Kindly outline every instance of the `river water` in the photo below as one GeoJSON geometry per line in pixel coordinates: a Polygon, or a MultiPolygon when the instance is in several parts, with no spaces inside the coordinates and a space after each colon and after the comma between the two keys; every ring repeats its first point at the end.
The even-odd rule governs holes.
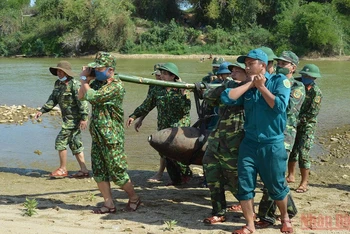
{"type": "MultiPolygon", "coordinates": [[[[0,171],[19,168],[34,169],[51,171],[58,167],[59,163],[57,152],[54,148],[54,142],[61,125],[60,118],[44,114],[42,123],[29,121],[21,125],[0,124],[0,171]],[[39,150],[43,153],[39,156],[33,152],[39,150]]],[[[56,66],[61,59],[51,58],[0,58],[0,105],[20,105],[24,104],[30,107],[40,107],[45,103],[52,90],[56,77],[49,72],[49,66],[56,66]]],[[[323,93],[322,107],[320,113],[317,134],[330,129],[349,123],[350,110],[348,104],[350,89],[348,84],[350,71],[350,61],[306,61],[302,60],[299,66],[299,71],[306,63],[313,63],[320,67],[322,78],[316,80],[323,93]]],[[[141,129],[138,133],[131,127],[126,130],[126,139],[125,148],[128,156],[129,170],[157,170],[159,159],[157,152],[150,147],[146,137],[155,132],[157,124],[155,109],[146,118],[141,129]]],[[[211,68],[211,59],[202,62],[198,59],[124,59],[117,59],[117,71],[122,74],[133,75],[152,78],[153,64],[161,62],[173,62],[177,64],[182,80],[191,83],[199,81],[211,68]]],[[[149,86],[125,82],[126,94],[124,101],[125,120],[144,99],[149,86]]],[[[63,59],[71,62],[74,71],[79,74],[80,67],[92,61],[91,59],[83,58],[63,59]]],[[[91,141],[89,131],[83,131],[83,138],[85,149],[85,157],[88,165],[91,169],[89,152],[91,141]]],[[[78,170],[78,165],[69,150],[68,165],[68,170],[78,170]]],[[[193,124],[198,118],[193,100],[191,114],[193,124]]],[[[313,155],[322,153],[322,147],[316,142],[315,146],[312,151],[313,155]]]]}

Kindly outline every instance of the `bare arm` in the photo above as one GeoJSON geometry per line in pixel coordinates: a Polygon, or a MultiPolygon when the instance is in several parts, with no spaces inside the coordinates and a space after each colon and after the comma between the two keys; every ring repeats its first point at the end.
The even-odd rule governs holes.
{"type": "Polygon", "coordinates": [[[234,99],[232,100],[237,100],[239,98],[248,90],[253,87],[254,87],[254,83],[251,81],[249,81],[244,84],[233,89],[229,92],[229,98],[234,99]]]}

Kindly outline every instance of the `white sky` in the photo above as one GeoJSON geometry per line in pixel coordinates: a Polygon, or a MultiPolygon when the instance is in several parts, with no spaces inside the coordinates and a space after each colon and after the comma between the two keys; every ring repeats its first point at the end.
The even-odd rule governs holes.
{"type": "Polygon", "coordinates": [[[34,5],[36,0],[31,0],[30,2],[30,6],[33,6],[34,5]]]}

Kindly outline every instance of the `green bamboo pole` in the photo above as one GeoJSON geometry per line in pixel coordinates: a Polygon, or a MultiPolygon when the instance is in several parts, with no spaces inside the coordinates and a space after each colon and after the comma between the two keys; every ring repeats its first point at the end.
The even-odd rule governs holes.
{"type": "MultiPolygon", "coordinates": [[[[119,77],[122,81],[134,83],[146,85],[153,85],[169,87],[177,88],[190,89],[195,89],[195,84],[187,83],[175,82],[165,81],[153,79],[146,78],[137,76],[133,76],[122,74],[118,74],[119,77]]],[[[221,86],[221,84],[208,84],[208,87],[216,87],[221,86]]],[[[206,89],[206,87],[202,82],[200,85],[201,90],[202,89],[206,89]]]]}

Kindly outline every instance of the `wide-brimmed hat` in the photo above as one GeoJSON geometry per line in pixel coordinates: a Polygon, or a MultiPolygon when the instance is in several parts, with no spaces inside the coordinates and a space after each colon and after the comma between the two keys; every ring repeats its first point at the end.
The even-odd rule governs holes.
{"type": "Polygon", "coordinates": [[[215,57],[212,62],[212,66],[215,67],[219,67],[221,63],[222,64],[225,60],[225,59],[221,57],[217,58],[218,57],[215,57]]]}
{"type": "Polygon", "coordinates": [[[246,58],[249,58],[262,61],[263,62],[267,65],[268,63],[268,57],[266,53],[260,49],[254,49],[250,51],[249,52],[246,56],[240,56],[237,58],[237,62],[244,63],[246,58]]]}
{"type": "Polygon", "coordinates": [[[95,68],[106,67],[110,67],[114,69],[115,71],[116,67],[116,57],[107,52],[99,51],[96,55],[94,62],[88,64],[88,67],[95,68]]]}
{"type": "Polygon", "coordinates": [[[313,64],[306,64],[303,68],[299,73],[300,74],[305,74],[311,77],[316,78],[321,78],[320,70],[319,70],[318,66],[317,66],[313,64]]]}
{"type": "Polygon", "coordinates": [[[159,69],[164,63],[158,63],[154,65],[154,72],[153,70],[152,75],[160,75],[161,73],[159,69]]]}
{"type": "Polygon", "coordinates": [[[292,64],[297,65],[299,64],[299,58],[294,52],[290,51],[283,51],[281,55],[282,56],[280,56],[274,59],[276,60],[280,60],[292,63],[292,64]]]}
{"type": "Polygon", "coordinates": [[[227,62],[223,62],[222,64],[221,62],[219,69],[218,68],[217,74],[229,74],[232,72],[228,69],[228,66],[232,64],[233,63],[227,62]]]}
{"type": "Polygon", "coordinates": [[[264,46],[257,48],[260,49],[267,54],[268,58],[268,61],[272,61],[278,57],[276,56],[271,48],[264,46]]]}
{"type": "Polygon", "coordinates": [[[68,76],[73,77],[77,75],[72,71],[71,64],[67,61],[60,61],[57,65],[56,67],[50,67],[49,69],[51,73],[55,76],[57,76],[57,70],[59,69],[66,73],[68,76]]]}
{"type": "Polygon", "coordinates": [[[165,70],[173,74],[179,78],[180,78],[178,74],[178,67],[173,63],[170,62],[162,64],[159,68],[159,70],[165,70]]]}

